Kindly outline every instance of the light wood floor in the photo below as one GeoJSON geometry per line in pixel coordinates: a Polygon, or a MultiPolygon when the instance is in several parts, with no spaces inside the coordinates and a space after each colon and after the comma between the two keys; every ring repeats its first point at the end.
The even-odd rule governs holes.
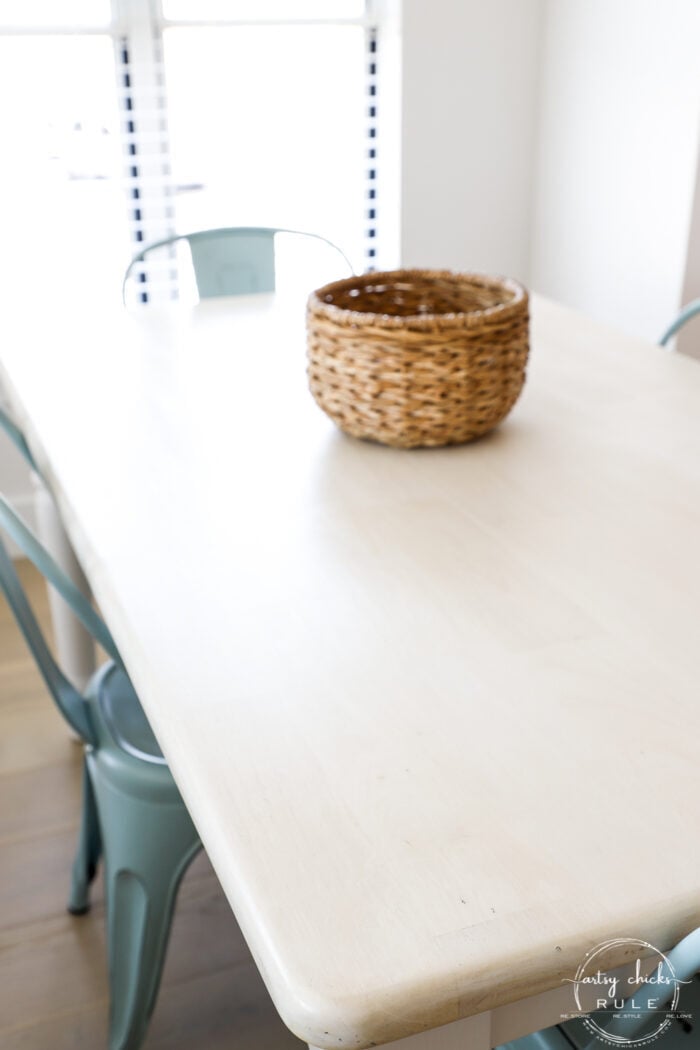
{"type": "MultiPolygon", "coordinates": [[[[108,1005],[102,885],[95,883],[92,909],[86,917],[74,918],[64,910],[76,837],[80,795],[80,747],[70,740],[67,728],[53,709],[5,603],[0,596],[0,1047],[4,1050],[97,1050],[105,1049],[108,1005]]],[[[205,855],[199,856],[182,884],[160,995],[144,1050],[302,1050],[303,1046],[279,1020],[205,855]]],[[[43,624],[48,616],[43,586],[27,563],[18,563],[43,624]]]]}

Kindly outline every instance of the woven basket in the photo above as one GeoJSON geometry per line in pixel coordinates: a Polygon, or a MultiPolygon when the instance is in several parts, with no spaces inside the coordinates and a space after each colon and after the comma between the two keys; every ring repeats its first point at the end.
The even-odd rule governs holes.
{"type": "Polygon", "coordinates": [[[529,346],[528,292],[514,280],[441,271],[404,270],[356,276],[329,284],[312,293],[307,304],[308,374],[311,392],[322,409],[348,434],[399,447],[439,446],[470,441],[494,428],[513,407],[523,386],[529,346]]]}

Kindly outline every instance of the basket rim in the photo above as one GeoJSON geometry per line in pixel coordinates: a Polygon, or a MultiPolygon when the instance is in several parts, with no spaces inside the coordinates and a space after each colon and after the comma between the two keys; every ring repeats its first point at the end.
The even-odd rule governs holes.
{"type": "Polygon", "coordinates": [[[504,320],[512,313],[519,312],[528,305],[529,296],[526,288],[512,277],[457,271],[446,269],[400,268],[395,270],[374,271],[331,282],[311,292],[307,305],[308,309],[326,316],[330,320],[358,326],[403,327],[433,327],[448,324],[470,327],[491,319],[504,320]],[[328,292],[356,286],[359,281],[370,285],[384,280],[398,282],[401,278],[414,279],[422,277],[433,278],[455,278],[478,287],[501,288],[513,293],[513,297],[506,302],[479,309],[438,313],[425,313],[397,315],[347,308],[323,301],[322,296],[328,292]]]}

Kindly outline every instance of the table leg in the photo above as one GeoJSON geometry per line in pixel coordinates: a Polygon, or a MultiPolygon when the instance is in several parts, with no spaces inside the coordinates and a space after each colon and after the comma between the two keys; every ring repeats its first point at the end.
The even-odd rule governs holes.
{"type": "MultiPolygon", "coordinates": [[[[564,1017],[570,1015],[574,1002],[569,984],[538,995],[436,1028],[398,1040],[381,1044],[381,1050],[491,1050],[511,1041],[560,1023],[564,1017]]],[[[318,1050],[309,1043],[309,1050],[318,1050]]]]}
{"type": "MultiPolygon", "coordinates": [[[[82,692],[95,669],[96,658],[94,641],[53,588],[48,587],[49,599],[56,650],[60,666],[71,682],[82,692]]],[[[39,477],[33,473],[34,503],[39,537],[59,565],[80,590],[90,599],[91,593],[88,583],[74,553],[52,497],[39,477]]]]}

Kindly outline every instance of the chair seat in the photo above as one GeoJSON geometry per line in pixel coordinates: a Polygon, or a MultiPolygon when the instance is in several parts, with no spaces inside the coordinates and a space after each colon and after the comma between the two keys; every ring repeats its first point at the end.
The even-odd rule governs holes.
{"type": "Polygon", "coordinates": [[[123,751],[139,759],[153,763],[165,764],[164,757],[134,689],[126,673],[112,662],[108,667],[100,670],[97,677],[97,703],[103,719],[116,745],[123,751]]]}

